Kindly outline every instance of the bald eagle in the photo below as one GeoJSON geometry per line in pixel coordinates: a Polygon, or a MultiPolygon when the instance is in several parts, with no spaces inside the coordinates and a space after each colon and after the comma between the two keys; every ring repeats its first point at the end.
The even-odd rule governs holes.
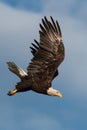
{"type": "Polygon", "coordinates": [[[40,24],[40,29],[39,33],[40,37],[40,41],[39,42],[35,40],[34,39],[34,43],[32,43],[31,50],[33,57],[27,68],[27,73],[25,72],[18,66],[13,62],[7,62],[8,66],[8,69],[17,75],[21,80],[21,81],[17,83],[15,89],[11,90],[8,94],[9,96],[13,95],[18,92],[24,92],[30,90],[34,91],[38,93],[44,94],[52,96],[57,96],[61,98],[62,98],[62,94],[57,90],[52,87],[52,81],[58,74],[58,68],[61,63],[64,59],[65,52],[64,50],[64,46],[63,44],[61,30],[58,21],[54,21],[54,20],[50,15],[50,20],[47,19],[46,16],[42,19],[42,24],[40,24]]]}

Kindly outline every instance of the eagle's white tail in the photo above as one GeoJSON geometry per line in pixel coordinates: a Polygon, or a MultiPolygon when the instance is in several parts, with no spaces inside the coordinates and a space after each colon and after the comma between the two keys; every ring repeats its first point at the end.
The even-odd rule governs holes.
{"type": "Polygon", "coordinates": [[[28,75],[27,74],[26,72],[25,72],[18,66],[13,62],[7,62],[8,66],[8,69],[15,74],[20,78],[22,78],[28,75]]]}

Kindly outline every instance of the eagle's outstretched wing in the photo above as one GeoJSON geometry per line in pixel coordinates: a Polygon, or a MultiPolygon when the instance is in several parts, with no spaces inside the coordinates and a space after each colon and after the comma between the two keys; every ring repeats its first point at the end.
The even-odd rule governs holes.
{"type": "Polygon", "coordinates": [[[49,83],[50,81],[51,83],[51,81],[57,74],[57,68],[63,60],[64,58],[64,46],[62,40],[62,36],[61,32],[60,27],[57,21],[55,23],[52,17],[50,17],[51,19],[51,23],[45,16],[43,20],[42,18],[42,24],[40,24],[40,28],[41,30],[39,31],[40,35],[40,43],[35,40],[34,39],[35,43],[34,45],[32,42],[33,47],[29,47],[31,48],[31,52],[32,52],[34,56],[31,61],[28,67],[27,66],[28,74],[28,75],[32,75],[41,79],[47,79],[49,83]]]}

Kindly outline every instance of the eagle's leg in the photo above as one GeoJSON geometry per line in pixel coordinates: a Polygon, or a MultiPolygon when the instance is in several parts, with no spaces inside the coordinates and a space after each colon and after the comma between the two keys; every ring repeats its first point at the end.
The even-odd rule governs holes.
{"type": "Polygon", "coordinates": [[[18,90],[16,88],[8,92],[8,95],[11,96],[15,94],[15,92],[16,94],[18,90]]]}

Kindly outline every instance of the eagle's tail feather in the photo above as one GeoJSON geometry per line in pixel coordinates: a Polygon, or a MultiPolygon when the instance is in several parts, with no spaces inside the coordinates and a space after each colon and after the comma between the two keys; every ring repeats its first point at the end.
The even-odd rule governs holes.
{"type": "Polygon", "coordinates": [[[7,62],[8,66],[8,69],[15,74],[20,78],[22,78],[28,75],[27,74],[26,72],[25,72],[13,62],[7,62]]]}

